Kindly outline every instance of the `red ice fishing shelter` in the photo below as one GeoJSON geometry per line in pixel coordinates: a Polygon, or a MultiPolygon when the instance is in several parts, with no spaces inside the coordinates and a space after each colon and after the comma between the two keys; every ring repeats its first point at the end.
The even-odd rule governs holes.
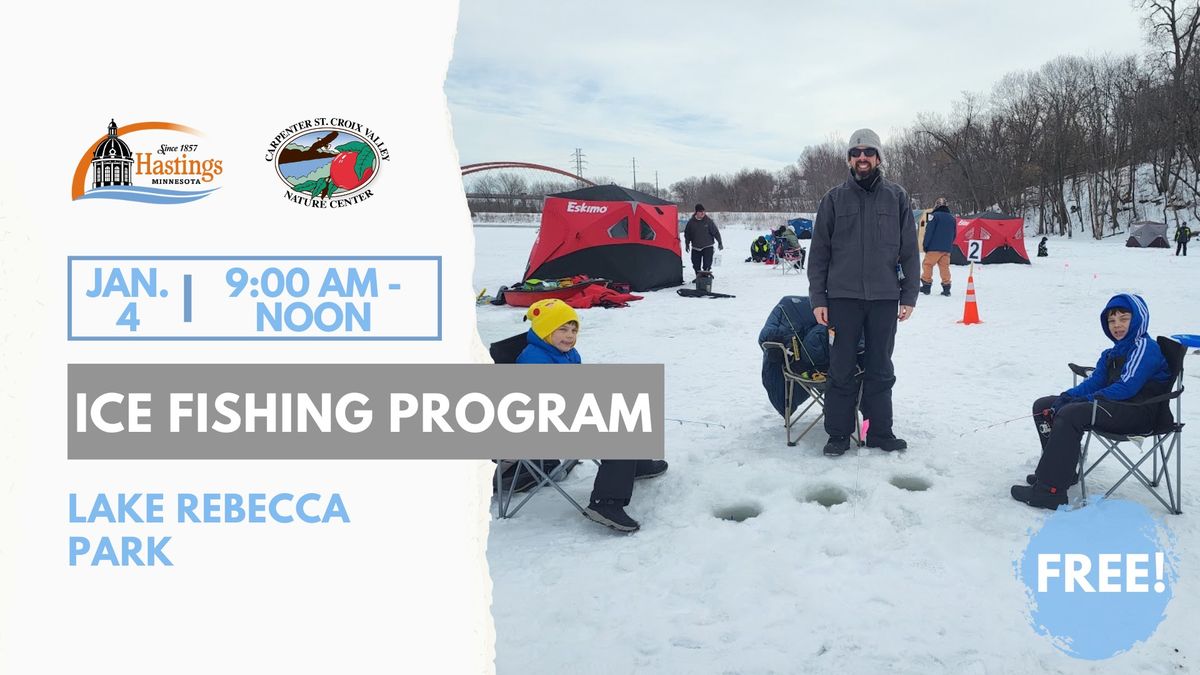
{"type": "Polygon", "coordinates": [[[1009,263],[1030,264],[1029,256],[1026,252],[1024,242],[1024,218],[991,212],[986,212],[957,218],[957,230],[954,246],[951,252],[951,264],[968,265],[967,250],[970,240],[978,240],[982,242],[981,260],[983,264],[1009,263]]]}
{"type": "Polygon", "coordinates": [[[677,221],[677,207],[672,203],[641,192],[613,185],[603,185],[550,195],[545,199],[539,233],[531,250],[524,278],[549,279],[585,275],[627,283],[635,291],[651,290],[683,284],[682,260],[677,221]]]}

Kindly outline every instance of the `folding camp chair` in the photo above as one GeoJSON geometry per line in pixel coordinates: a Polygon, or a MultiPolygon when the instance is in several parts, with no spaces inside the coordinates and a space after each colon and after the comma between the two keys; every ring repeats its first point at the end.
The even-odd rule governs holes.
{"type": "MultiPolygon", "coordinates": [[[[1183,391],[1183,362],[1187,347],[1167,337],[1159,336],[1157,341],[1170,369],[1170,392],[1140,402],[1103,401],[1103,406],[1158,406],[1160,411],[1152,428],[1135,433],[1121,434],[1094,428],[1101,402],[1093,402],[1091,424],[1086,429],[1086,437],[1079,460],[1080,484],[1084,503],[1087,499],[1087,477],[1107,457],[1113,457],[1125,468],[1125,474],[1103,495],[1109,498],[1131,475],[1172,514],[1181,514],[1181,438],[1184,425],[1181,415],[1181,395],[1183,391]],[[1093,436],[1106,451],[1088,465],[1088,450],[1093,436]],[[1122,450],[1124,442],[1133,442],[1138,448],[1133,459],[1122,450]],[[1152,438],[1153,442],[1148,449],[1142,450],[1143,442],[1152,438]],[[1151,459],[1151,470],[1148,475],[1142,466],[1151,459]],[[1175,399],[1175,410],[1172,418],[1169,402],[1175,399]],[[1170,470],[1170,459],[1174,458],[1174,477],[1170,470]]],[[[1080,376],[1085,378],[1095,369],[1068,363],[1077,383],[1080,376]]]]}
{"type": "Polygon", "coordinates": [[[777,264],[783,275],[791,273],[799,274],[804,270],[805,253],[803,248],[786,248],[782,245],[779,245],[776,252],[777,264]]]}
{"type": "Polygon", "coordinates": [[[549,472],[545,471],[541,460],[518,459],[520,460],[499,460],[495,475],[495,496],[497,503],[497,516],[502,519],[513,516],[542,488],[548,485],[552,487],[582,514],[585,509],[558,484],[580,460],[565,460],[549,472]],[[537,482],[525,492],[524,498],[514,507],[511,505],[517,485],[521,482],[523,471],[537,482]],[[515,466],[508,487],[504,487],[503,474],[515,466]]]}
{"type": "MultiPolygon", "coordinates": [[[[792,367],[794,355],[800,353],[803,347],[799,340],[793,336],[793,343],[790,348],[782,343],[768,341],[760,344],[765,353],[776,349],[780,354],[782,362],[782,372],[785,383],[785,403],[784,420],[787,445],[794,446],[825,416],[824,401],[827,384],[826,379],[814,379],[809,373],[797,373],[792,367]],[[820,412],[793,441],[792,437],[792,427],[806,413],[816,405],[820,412]],[[810,396],[807,405],[797,413],[796,408],[799,402],[795,401],[794,388],[797,384],[810,396]]],[[[856,407],[856,422],[853,437],[859,446],[863,445],[858,432],[861,427],[861,418],[856,407]]],[[[861,389],[861,378],[862,374],[861,370],[855,375],[861,389]]]]}
{"type": "MultiPolygon", "coordinates": [[[[547,473],[542,460],[519,459],[517,460],[498,460],[495,475],[495,494],[498,517],[502,519],[511,517],[525,505],[537,491],[546,486],[552,487],[578,510],[583,513],[584,507],[562,489],[559,484],[579,462],[579,460],[564,460],[547,473]],[[511,504],[517,487],[526,477],[536,482],[527,490],[525,496],[514,508],[511,504]],[[511,479],[506,487],[504,474],[511,472],[511,479]]],[[[522,333],[489,345],[489,352],[496,364],[514,364],[527,343],[526,334],[522,333]]]]}

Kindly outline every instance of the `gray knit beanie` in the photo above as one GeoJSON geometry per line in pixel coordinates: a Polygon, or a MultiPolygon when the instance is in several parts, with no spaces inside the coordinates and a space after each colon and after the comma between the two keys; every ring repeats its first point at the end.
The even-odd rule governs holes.
{"type": "Polygon", "coordinates": [[[878,151],[880,156],[882,156],[882,146],[878,135],[872,130],[868,128],[864,128],[856,131],[851,135],[848,146],[847,151],[861,145],[874,148],[878,151]]]}

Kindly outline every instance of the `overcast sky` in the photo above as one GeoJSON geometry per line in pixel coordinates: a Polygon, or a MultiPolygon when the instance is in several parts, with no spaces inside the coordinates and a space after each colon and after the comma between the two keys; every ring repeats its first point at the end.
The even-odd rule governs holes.
{"type": "Polygon", "coordinates": [[[751,168],[775,170],[795,161],[803,147],[868,126],[879,132],[885,147],[892,133],[912,124],[919,113],[950,114],[963,91],[988,93],[1006,72],[1033,70],[1059,55],[1145,54],[1141,12],[1128,0],[1010,0],[1000,3],[901,0],[842,2],[723,2],[654,0],[583,3],[558,0],[461,0],[459,26],[445,88],[461,163],[508,160],[527,161],[573,170],[571,155],[577,146],[586,154],[585,177],[606,176],[625,186],[632,183],[631,159],[636,156],[638,182],[653,182],[656,169],[661,187],[689,176],[751,168]]]}

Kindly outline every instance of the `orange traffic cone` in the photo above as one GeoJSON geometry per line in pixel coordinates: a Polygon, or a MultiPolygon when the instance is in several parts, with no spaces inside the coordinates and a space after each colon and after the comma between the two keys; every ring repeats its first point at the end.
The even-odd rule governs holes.
{"type": "Polygon", "coordinates": [[[979,316],[976,299],[973,281],[973,273],[969,274],[964,309],[963,318],[959,323],[967,325],[983,323],[979,316]]]}

